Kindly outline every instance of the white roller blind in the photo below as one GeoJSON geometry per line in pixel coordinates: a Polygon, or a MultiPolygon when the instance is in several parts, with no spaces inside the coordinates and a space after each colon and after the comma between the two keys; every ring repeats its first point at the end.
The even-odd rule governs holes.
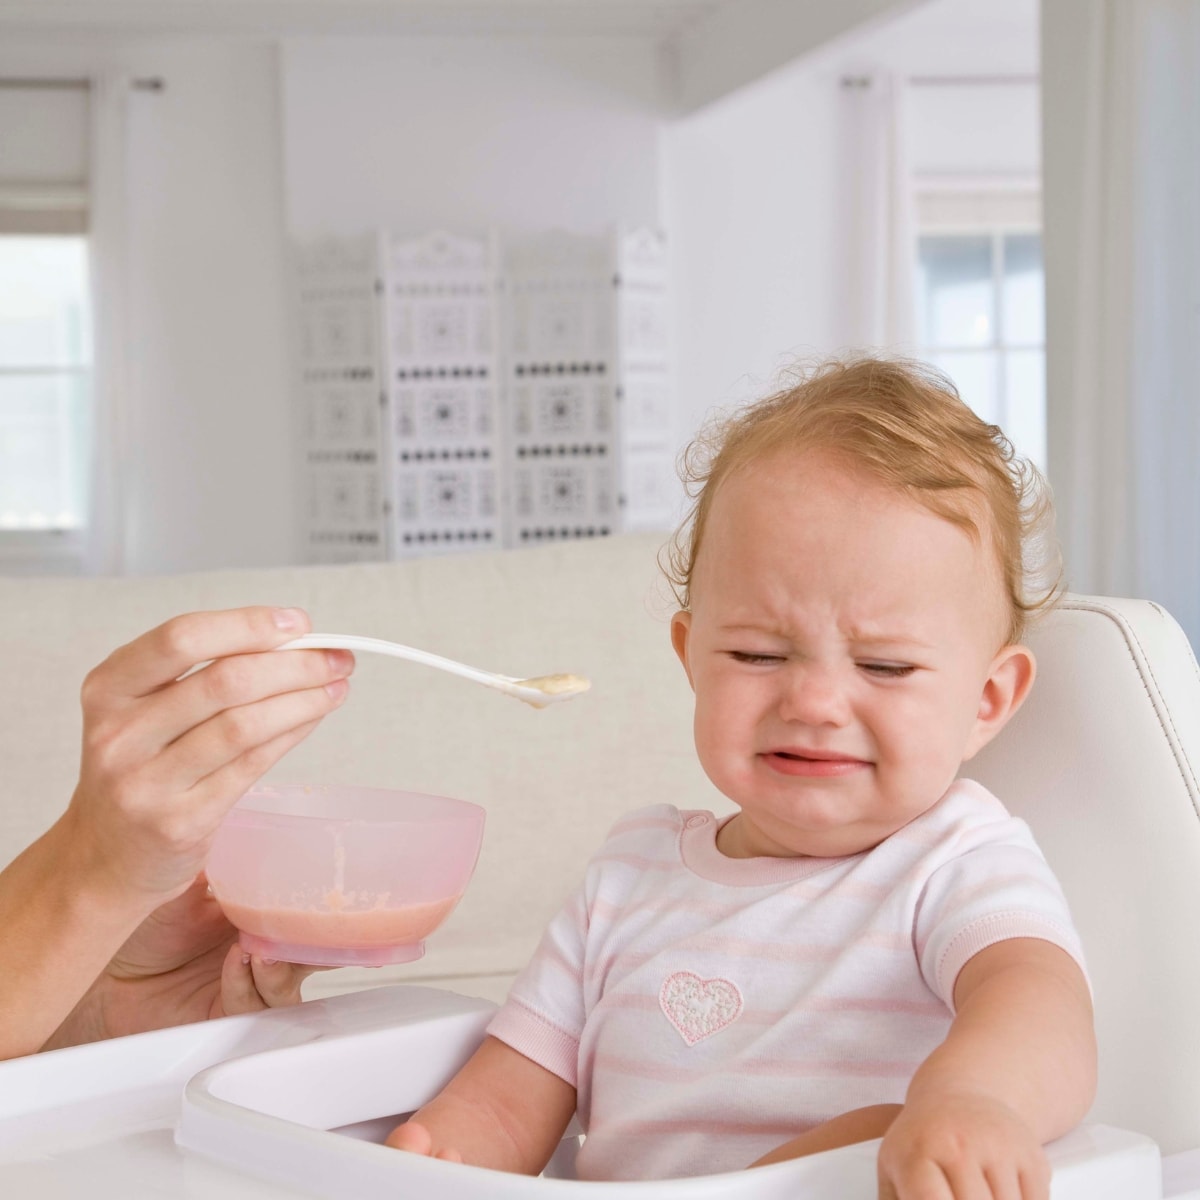
{"type": "Polygon", "coordinates": [[[89,116],[89,90],[85,81],[64,81],[57,83],[0,79],[0,234],[75,233],[86,232],[89,116]]]}

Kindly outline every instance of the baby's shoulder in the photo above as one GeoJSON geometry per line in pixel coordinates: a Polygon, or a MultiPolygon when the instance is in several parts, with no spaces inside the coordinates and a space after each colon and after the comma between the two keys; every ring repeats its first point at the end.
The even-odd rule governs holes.
{"type": "Polygon", "coordinates": [[[971,779],[957,779],[936,804],[899,832],[905,840],[923,848],[934,858],[959,854],[987,845],[1006,845],[1036,848],[1030,829],[1024,821],[1013,816],[999,799],[983,785],[971,779]]]}
{"type": "Polygon", "coordinates": [[[681,810],[670,804],[662,803],[648,806],[625,813],[610,827],[605,839],[605,845],[617,841],[659,839],[665,836],[673,839],[679,834],[690,812],[681,810]]]}

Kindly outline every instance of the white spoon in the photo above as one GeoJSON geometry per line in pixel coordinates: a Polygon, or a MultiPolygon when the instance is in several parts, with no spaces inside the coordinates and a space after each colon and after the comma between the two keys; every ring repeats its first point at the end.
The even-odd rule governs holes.
{"type": "Polygon", "coordinates": [[[538,708],[573,697],[589,689],[591,685],[588,679],[572,674],[556,674],[524,679],[511,677],[482,670],[415,648],[384,640],[354,635],[311,633],[278,646],[277,650],[304,649],[341,649],[377,653],[424,664],[499,690],[538,708]]]}

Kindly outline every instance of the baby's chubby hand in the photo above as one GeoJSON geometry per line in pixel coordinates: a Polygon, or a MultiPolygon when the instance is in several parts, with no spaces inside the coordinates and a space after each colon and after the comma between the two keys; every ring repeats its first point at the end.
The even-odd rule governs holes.
{"type": "Polygon", "coordinates": [[[1048,1200],[1050,1171],[1044,1151],[1029,1126],[1008,1106],[988,1096],[968,1092],[923,1098],[905,1106],[884,1137],[878,1157],[879,1200],[1048,1200]]]}
{"type": "Polygon", "coordinates": [[[428,1127],[416,1121],[410,1120],[398,1126],[390,1133],[385,1142],[387,1146],[425,1156],[458,1163],[463,1163],[462,1154],[449,1147],[436,1145],[433,1134],[428,1127]]]}
{"type": "Polygon", "coordinates": [[[232,1015],[263,1010],[267,1008],[292,1006],[301,1003],[301,983],[311,974],[324,968],[271,960],[246,953],[235,943],[227,953],[222,966],[218,1004],[214,1006],[212,1016],[232,1015]]]}

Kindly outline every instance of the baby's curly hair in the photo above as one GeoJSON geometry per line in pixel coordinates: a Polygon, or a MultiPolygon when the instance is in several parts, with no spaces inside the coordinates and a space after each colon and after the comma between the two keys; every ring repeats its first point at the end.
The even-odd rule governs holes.
{"type": "Polygon", "coordinates": [[[987,531],[994,546],[1010,611],[1008,641],[1019,642],[1032,618],[1052,609],[1064,592],[1061,556],[1053,528],[1053,507],[1048,485],[1037,467],[1018,453],[999,427],[982,421],[963,400],[949,378],[928,364],[901,358],[854,356],[791,369],[781,391],[709,423],[681,455],[679,471],[693,503],[663,552],[660,563],[682,610],[690,608],[692,575],[713,499],[724,480],[766,454],[785,448],[833,454],[901,491],[926,508],[966,530],[977,543],[987,531]]]}

